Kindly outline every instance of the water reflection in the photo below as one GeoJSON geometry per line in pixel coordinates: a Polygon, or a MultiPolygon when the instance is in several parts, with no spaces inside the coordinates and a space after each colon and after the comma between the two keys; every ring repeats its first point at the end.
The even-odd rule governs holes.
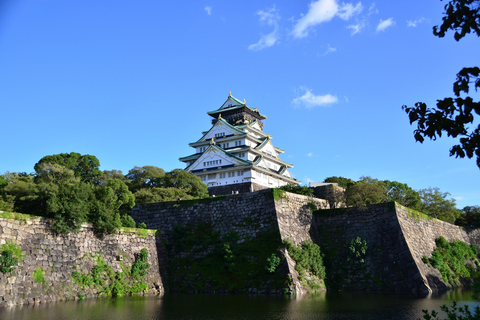
{"type": "Polygon", "coordinates": [[[434,309],[439,310],[440,305],[456,300],[461,304],[480,305],[480,303],[471,299],[471,292],[465,291],[451,291],[440,296],[418,297],[409,295],[387,294],[357,293],[332,293],[311,295],[300,298],[291,298],[284,296],[205,295],[168,294],[163,296],[139,297],[127,297],[115,299],[96,299],[80,301],[53,303],[0,309],[0,319],[5,320],[101,320],[114,319],[118,320],[143,319],[159,320],[180,319],[276,319],[281,320],[314,319],[322,320],[333,319],[390,319],[397,320],[422,318],[422,309],[434,309]]]}

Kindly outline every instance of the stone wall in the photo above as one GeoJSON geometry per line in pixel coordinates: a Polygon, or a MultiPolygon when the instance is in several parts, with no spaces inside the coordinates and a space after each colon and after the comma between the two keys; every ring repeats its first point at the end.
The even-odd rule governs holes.
{"type": "Polygon", "coordinates": [[[434,219],[426,219],[424,215],[421,215],[414,211],[396,204],[396,213],[406,242],[414,260],[419,269],[422,279],[432,291],[442,291],[450,288],[450,285],[444,282],[439,272],[435,268],[429,267],[422,261],[422,256],[431,257],[432,251],[436,248],[435,239],[442,236],[448,241],[457,240],[476,245],[480,250],[480,229],[466,230],[462,228],[440,220],[434,219]]]}
{"type": "Polygon", "coordinates": [[[262,185],[256,183],[250,182],[244,182],[246,183],[233,184],[209,187],[208,190],[210,196],[217,195],[215,196],[224,195],[230,195],[239,193],[240,194],[253,192],[265,189],[269,189],[262,185]]]}
{"type": "Polygon", "coordinates": [[[163,291],[162,275],[165,269],[164,248],[157,242],[157,238],[149,230],[146,235],[139,236],[133,228],[132,233],[121,231],[114,235],[99,238],[95,235],[91,226],[84,225],[78,233],[65,236],[55,236],[48,230],[48,220],[44,219],[26,220],[17,220],[0,218],[0,245],[12,241],[20,246],[25,255],[14,271],[6,274],[0,273],[0,307],[18,304],[35,303],[42,303],[48,301],[66,300],[93,297],[99,294],[98,288],[80,288],[72,279],[72,272],[89,273],[99,256],[116,271],[122,271],[121,265],[130,268],[141,249],[146,248],[149,254],[148,261],[150,267],[147,274],[143,280],[149,284],[149,293],[158,293],[163,291]],[[32,276],[37,268],[41,268],[45,273],[43,283],[37,283],[32,276]]]}
{"type": "MultiPolygon", "coordinates": [[[[92,227],[85,225],[79,233],[61,237],[50,234],[47,220],[9,220],[0,218],[0,245],[9,240],[19,244],[26,255],[13,274],[0,274],[0,306],[68,299],[77,299],[79,295],[94,296],[100,293],[94,289],[79,288],[71,278],[73,270],[88,273],[93,266],[92,256],[100,257],[116,271],[122,271],[121,265],[131,266],[135,259],[135,255],[143,248],[148,249],[150,268],[146,278],[151,292],[163,291],[166,275],[167,253],[162,244],[172,240],[174,226],[196,226],[206,223],[216,232],[223,236],[235,231],[239,237],[237,245],[268,233],[280,241],[288,239],[296,245],[308,240],[318,243],[324,253],[327,267],[327,288],[344,290],[401,291],[427,292],[444,290],[449,287],[442,280],[437,270],[427,266],[422,261],[422,256],[430,257],[435,245],[435,239],[442,235],[449,241],[457,239],[480,246],[480,231],[466,231],[458,227],[441,221],[422,219],[420,215],[394,203],[381,204],[360,208],[329,209],[328,201],[284,192],[274,192],[268,189],[249,193],[204,199],[139,205],[132,210],[132,216],[136,222],[145,222],[148,228],[158,230],[155,237],[150,230],[146,237],[123,231],[100,239],[94,235],[92,227]],[[349,244],[358,237],[366,241],[368,248],[365,256],[357,258],[349,251],[349,244]],[[31,275],[40,266],[45,272],[45,284],[36,283],[31,275]]],[[[305,290],[296,277],[295,264],[284,249],[285,272],[294,278],[290,288],[299,294],[305,290]]]]}
{"type": "Polygon", "coordinates": [[[201,223],[210,223],[215,231],[223,235],[232,231],[236,231],[243,237],[255,237],[257,233],[273,228],[277,228],[275,206],[271,189],[267,189],[249,193],[197,200],[188,200],[173,202],[155,203],[138,205],[133,208],[131,214],[132,218],[137,222],[144,222],[149,229],[155,229],[159,230],[163,238],[169,240],[171,235],[172,230],[175,225],[197,225],[201,223]],[[260,222],[260,225],[245,223],[245,219],[260,222]]]}
{"type": "Polygon", "coordinates": [[[358,290],[420,292],[439,292],[451,288],[448,284],[444,282],[439,272],[435,268],[429,267],[422,261],[422,256],[431,257],[431,252],[436,248],[435,239],[442,236],[451,241],[456,239],[479,246],[480,230],[466,231],[459,227],[436,219],[425,219],[419,214],[400,205],[392,203],[388,203],[369,206],[365,208],[348,208],[327,210],[314,214],[313,225],[311,234],[314,242],[318,243],[326,254],[328,281],[327,286],[344,290],[358,290]],[[363,264],[356,260],[349,251],[348,247],[353,239],[358,237],[367,242],[368,249],[363,264]]]}
{"type": "MultiPolygon", "coordinates": [[[[325,254],[325,260],[327,268],[327,286],[334,289],[353,291],[362,291],[366,290],[379,291],[428,292],[429,290],[422,278],[403,233],[396,213],[394,203],[369,206],[363,209],[355,208],[326,210],[317,212],[314,216],[311,235],[315,242],[319,244],[325,254]],[[364,256],[358,257],[348,249],[352,240],[356,240],[357,236],[366,242],[368,248],[364,256]]],[[[416,246],[424,245],[420,242],[416,246]]]]}

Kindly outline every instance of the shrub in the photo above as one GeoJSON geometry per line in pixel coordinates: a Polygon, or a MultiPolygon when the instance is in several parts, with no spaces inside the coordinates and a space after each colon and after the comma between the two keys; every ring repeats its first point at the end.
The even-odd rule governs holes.
{"type": "Polygon", "coordinates": [[[4,274],[15,270],[16,265],[18,264],[18,260],[17,258],[13,256],[13,251],[11,250],[3,250],[0,254],[0,272],[4,273],[4,274]]]}
{"type": "Polygon", "coordinates": [[[148,263],[148,253],[147,249],[143,248],[138,255],[134,263],[131,268],[131,274],[133,278],[137,280],[146,275],[146,270],[150,268],[150,266],[148,263]]]}
{"type": "Polygon", "coordinates": [[[277,268],[280,264],[281,259],[275,254],[274,253],[268,258],[267,259],[267,263],[265,267],[266,270],[270,273],[274,273],[277,268]]]}
{"type": "Polygon", "coordinates": [[[121,216],[121,222],[123,227],[133,228],[137,227],[136,226],[134,219],[129,215],[126,214],[121,216]]]}

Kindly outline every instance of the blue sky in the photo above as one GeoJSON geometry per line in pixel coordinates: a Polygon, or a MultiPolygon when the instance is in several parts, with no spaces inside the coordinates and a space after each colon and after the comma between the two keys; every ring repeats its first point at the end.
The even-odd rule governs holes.
{"type": "Polygon", "coordinates": [[[415,143],[408,117],[400,108],[421,101],[433,106],[437,100],[451,95],[456,73],[463,67],[478,65],[479,39],[472,35],[457,43],[451,34],[442,39],[432,36],[432,27],[440,23],[445,2],[435,0],[421,1],[342,2],[333,0],[305,1],[122,1],[5,0],[0,2],[0,114],[2,134],[0,153],[0,172],[32,172],[34,164],[45,155],[69,152],[95,155],[100,161],[102,170],[118,169],[126,173],[135,166],[154,165],[169,170],[183,167],[177,158],[193,153],[187,143],[195,141],[210,127],[210,118],[205,112],[219,108],[230,93],[266,115],[264,131],[272,135],[274,144],[286,151],[282,159],[295,165],[291,173],[304,183],[321,181],[330,176],[342,176],[357,180],[363,175],[403,182],[415,189],[437,187],[457,198],[457,206],[480,205],[480,171],[473,160],[450,158],[448,150],[455,141],[445,137],[433,142],[415,143]]]}

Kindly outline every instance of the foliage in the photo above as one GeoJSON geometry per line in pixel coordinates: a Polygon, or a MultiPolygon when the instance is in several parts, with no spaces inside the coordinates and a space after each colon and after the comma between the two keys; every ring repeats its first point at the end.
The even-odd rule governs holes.
{"type": "Polygon", "coordinates": [[[12,251],[13,255],[13,256],[17,258],[19,262],[23,261],[24,258],[26,254],[22,252],[24,251],[22,249],[14,240],[8,239],[7,239],[5,244],[1,245],[0,247],[0,251],[8,250],[12,251]]]}
{"type": "Polygon", "coordinates": [[[134,228],[136,227],[136,224],[134,220],[130,215],[126,214],[125,214],[120,217],[121,223],[123,227],[134,228]]]}
{"type": "Polygon", "coordinates": [[[333,177],[328,177],[323,181],[326,183],[337,183],[339,187],[341,187],[345,189],[347,189],[352,186],[355,185],[356,182],[353,180],[348,178],[332,176],[333,177]]]}
{"type": "MultiPolygon", "coordinates": [[[[435,140],[445,132],[447,136],[455,138],[459,137],[459,143],[450,148],[450,156],[476,158],[476,164],[480,169],[480,124],[472,130],[466,126],[475,123],[475,115],[480,115],[480,103],[469,96],[463,98],[462,94],[468,95],[471,83],[476,92],[480,86],[480,67],[466,67],[459,71],[453,87],[455,98],[449,97],[437,101],[436,108],[428,108],[424,102],[417,102],[414,107],[403,106],[402,108],[409,116],[410,124],[416,122],[417,127],[414,131],[415,140],[423,144],[425,137],[435,140]]],[[[433,28],[434,36],[444,37],[448,30],[455,30],[454,39],[458,41],[471,32],[480,37],[480,6],[478,0],[452,0],[445,5],[445,15],[442,19],[442,24],[433,28]]]]}
{"type": "Polygon", "coordinates": [[[425,320],[476,320],[480,319],[480,307],[476,306],[472,312],[468,306],[468,305],[461,307],[457,307],[457,302],[456,304],[455,300],[450,308],[445,305],[441,305],[440,309],[447,314],[447,318],[440,319],[438,314],[434,309],[430,312],[427,310],[422,310],[423,314],[424,314],[422,318],[425,320]]]}
{"type": "Polygon", "coordinates": [[[348,246],[348,251],[350,256],[346,259],[349,261],[352,260],[357,261],[361,263],[365,262],[364,258],[366,257],[368,247],[367,244],[366,240],[363,240],[359,237],[355,238],[357,239],[352,239],[349,245],[348,246]]]}
{"type": "Polygon", "coordinates": [[[144,229],[148,228],[147,227],[145,223],[144,222],[140,222],[137,226],[137,228],[144,229]]]}
{"type": "Polygon", "coordinates": [[[267,263],[265,267],[266,270],[270,273],[274,273],[279,265],[280,265],[281,259],[274,253],[273,252],[271,256],[267,258],[267,263]]]}
{"type": "Polygon", "coordinates": [[[148,262],[148,253],[147,249],[143,248],[137,256],[134,263],[131,268],[131,274],[133,278],[137,280],[141,278],[146,275],[147,269],[151,268],[148,262]]]}
{"type": "Polygon", "coordinates": [[[480,228],[480,206],[476,205],[478,206],[468,206],[464,207],[461,211],[460,217],[455,221],[455,224],[466,227],[476,228],[480,228]]]}
{"type": "MultiPolygon", "coordinates": [[[[227,290],[234,291],[245,291],[249,288],[265,287],[270,284],[273,288],[284,289],[286,278],[284,272],[277,272],[269,273],[265,267],[266,260],[271,257],[272,253],[277,251],[281,243],[278,231],[271,230],[257,233],[256,237],[247,237],[240,240],[239,234],[234,231],[222,236],[214,230],[212,225],[207,223],[187,226],[183,225],[178,225],[173,228],[171,240],[165,246],[167,250],[169,262],[167,271],[170,291],[188,291],[192,290],[207,291],[227,290]]],[[[255,227],[260,225],[261,221],[245,219],[244,223],[255,227]]]]}
{"type": "Polygon", "coordinates": [[[449,243],[444,237],[440,237],[435,240],[437,246],[433,252],[431,258],[424,259],[424,262],[429,264],[440,272],[444,280],[454,285],[458,285],[461,279],[467,280],[476,276],[478,272],[472,263],[478,263],[477,257],[478,253],[477,247],[458,240],[454,240],[449,243]]]}
{"type": "Polygon", "coordinates": [[[15,268],[18,264],[18,263],[22,261],[25,255],[22,250],[20,246],[13,241],[14,240],[7,239],[5,244],[0,246],[0,272],[5,273],[11,272],[15,270],[15,268]]]}
{"type": "MultiPolygon", "coordinates": [[[[83,273],[76,271],[72,272],[72,278],[76,284],[83,288],[97,288],[97,294],[104,294],[116,297],[120,297],[126,294],[133,294],[146,291],[149,289],[148,284],[141,279],[146,275],[146,271],[149,267],[148,263],[145,262],[148,260],[148,251],[143,248],[137,256],[135,261],[130,270],[126,269],[121,262],[123,272],[119,271],[115,272],[111,266],[106,263],[101,257],[96,257],[96,261],[89,273],[83,273]]],[[[91,258],[95,258],[92,254],[91,258]]]]}
{"type": "Polygon", "coordinates": [[[284,244],[290,255],[296,262],[296,266],[295,268],[298,272],[301,278],[305,279],[307,273],[314,275],[321,279],[325,279],[326,275],[325,272],[325,268],[323,264],[323,254],[322,254],[319,246],[311,241],[307,241],[303,242],[300,246],[296,246],[292,244],[289,240],[285,240],[284,244]]]}
{"type": "Polygon", "coordinates": [[[81,182],[71,184],[67,182],[60,182],[55,193],[50,196],[46,202],[46,212],[48,216],[53,218],[50,226],[52,231],[58,234],[66,234],[70,232],[78,232],[82,223],[87,221],[87,218],[92,208],[92,201],[94,198],[94,191],[91,185],[81,182]]]}
{"type": "Polygon", "coordinates": [[[272,188],[272,193],[274,200],[280,200],[280,199],[285,197],[286,190],[285,192],[284,190],[277,188],[272,188]]]}
{"type": "Polygon", "coordinates": [[[439,188],[432,188],[430,187],[425,189],[419,190],[421,201],[417,209],[425,214],[441,220],[449,222],[454,223],[457,218],[461,215],[461,211],[456,208],[455,199],[446,199],[451,194],[447,192],[441,192],[439,188]]]}
{"type": "Polygon", "coordinates": [[[74,171],[75,177],[79,177],[82,181],[90,183],[95,181],[98,178],[102,176],[102,172],[99,169],[100,164],[98,159],[94,156],[90,155],[82,155],[78,153],[72,152],[68,154],[64,153],[46,156],[40,159],[38,163],[34,167],[38,177],[40,178],[44,175],[49,173],[50,166],[59,165],[74,171]]]}
{"type": "Polygon", "coordinates": [[[0,253],[0,272],[5,273],[3,274],[14,271],[18,263],[18,259],[13,255],[13,251],[11,250],[2,250],[0,253]]]}
{"type": "Polygon", "coordinates": [[[387,201],[386,195],[383,189],[379,186],[375,184],[367,183],[363,182],[359,182],[347,189],[345,193],[346,201],[347,206],[361,207],[365,207],[372,204],[382,203],[387,201]]]}
{"type": "Polygon", "coordinates": [[[313,190],[307,186],[302,186],[298,184],[289,184],[282,186],[278,189],[288,192],[298,194],[306,196],[310,196],[313,194],[313,190]]]}
{"type": "Polygon", "coordinates": [[[40,283],[45,284],[45,271],[41,268],[43,267],[37,267],[34,271],[32,275],[36,283],[40,283]]]}
{"type": "Polygon", "coordinates": [[[163,186],[165,171],[159,167],[153,166],[145,166],[141,167],[135,166],[133,169],[129,170],[128,174],[125,176],[128,182],[129,189],[134,193],[141,189],[146,189],[155,187],[159,187],[163,186]]]}
{"type": "Polygon", "coordinates": [[[195,198],[203,198],[208,197],[208,187],[203,183],[199,177],[191,173],[181,169],[175,169],[165,174],[164,181],[164,186],[168,188],[176,188],[184,190],[187,194],[195,198]]]}

